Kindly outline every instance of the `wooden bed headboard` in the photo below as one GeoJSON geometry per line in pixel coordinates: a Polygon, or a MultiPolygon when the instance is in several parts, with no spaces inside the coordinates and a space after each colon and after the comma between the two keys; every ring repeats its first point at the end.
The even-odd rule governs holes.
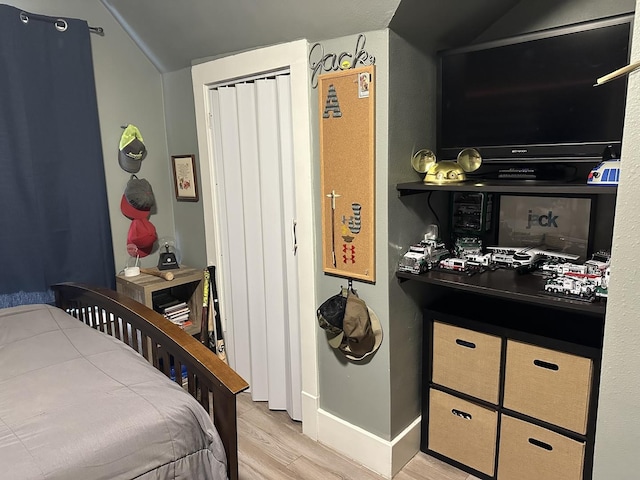
{"type": "Polygon", "coordinates": [[[228,475],[231,480],[238,480],[237,423],[236,395],[249,387],[246,381],[205,346],[155,311],[124,295],[108,289],[91,287],[73,283],[53,284],[57,306],[88,325],[122,341],[143,355],[151,364],[188,391],[205,409],[212,417],[227,454],[228,475]]]}

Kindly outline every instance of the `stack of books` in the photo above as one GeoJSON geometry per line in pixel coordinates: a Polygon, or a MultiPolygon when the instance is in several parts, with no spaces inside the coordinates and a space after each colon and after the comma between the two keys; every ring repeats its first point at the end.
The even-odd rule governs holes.
{"type": "Polygon", "coordinates": [[[181,302],[174,305],[165,308],[163,312],[162,312],[165,317],[173,323],[185,327],[185,323],[189,321],[190,309],[186,302],[181,302]]]}
{"type": "Polygon", "coordinates": [[[187,303],[173,297],[165,292],[163,292],[154,297],[154,309],[160,313],[173,323],[182,327],[183,328],[192,324],[191,320],[189,319],[191,312],[187,303]]]}

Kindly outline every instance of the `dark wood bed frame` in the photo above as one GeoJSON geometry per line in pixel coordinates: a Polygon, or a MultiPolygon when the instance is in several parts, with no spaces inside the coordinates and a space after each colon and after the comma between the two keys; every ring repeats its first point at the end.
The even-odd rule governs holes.
{"type": "Polygon", "coordinates": [[[171,378],[173,365],[174,380],[194,396],[212,417],[226,451],[228,468],[228,478],[238,480],[237,420],[236,395],[249,387],[246,381],[205,346],[155,311],[124,295],[108,289],[95,288],[73,283],[64,283],[52,286],[56,299],[56,306],[66,311],[86,324],[122,341],[140,353],[155,367],[171,378]],[[178,374],[186,369],[186,375],[178,374]]]}

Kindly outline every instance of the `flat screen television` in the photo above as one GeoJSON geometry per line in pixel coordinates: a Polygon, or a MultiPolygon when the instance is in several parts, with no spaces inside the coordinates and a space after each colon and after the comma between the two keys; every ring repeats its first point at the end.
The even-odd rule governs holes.
{"type": "Polygon", "coordinates": [[[516,165],[531,164],[535,162],[564,162],[595,161],[601,158],[604,148],[611,145],[619,151],[622,138],[627,85],[626,76],[595,87],[595,80],[629,63],[633,15],[625,15],[527,34],[521,36],[439,52],[437,122],[437,155],[439,159],[454,159],[462,149],[469,147],[478,149],[484,162],[509,163],[516,165]]]}

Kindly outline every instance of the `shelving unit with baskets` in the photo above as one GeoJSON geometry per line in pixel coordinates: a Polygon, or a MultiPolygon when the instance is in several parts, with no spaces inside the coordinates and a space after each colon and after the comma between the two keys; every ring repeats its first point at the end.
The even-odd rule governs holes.
{"type": "MultiPolygon", "coordinates": [[[[507,269],[470,275],[433,270],[419,275],[397,271],[397,280],[418,282],[435,294],[424,314],[422,415],[423,423],[421,447],[423,451],[485,480],[524,480],[544,478],[550,480],[591,480],[606,301],[588,302],[579,299],[555,297],[543,293],[543,277],[507,269]]],[[[459,192],[491,194],[498,202],[501,194],[552,196],[588,196],[598,200],[599,212],[592,218],[604,217],[604,232],[599,241],[610,241],[617,188],[555,182],[496,180],[442,185],[433,185],[415,182],[396,185],[400,196],[439,192],[452,194],[447,204],[454,207],[453,194],[459,192]]]]}

